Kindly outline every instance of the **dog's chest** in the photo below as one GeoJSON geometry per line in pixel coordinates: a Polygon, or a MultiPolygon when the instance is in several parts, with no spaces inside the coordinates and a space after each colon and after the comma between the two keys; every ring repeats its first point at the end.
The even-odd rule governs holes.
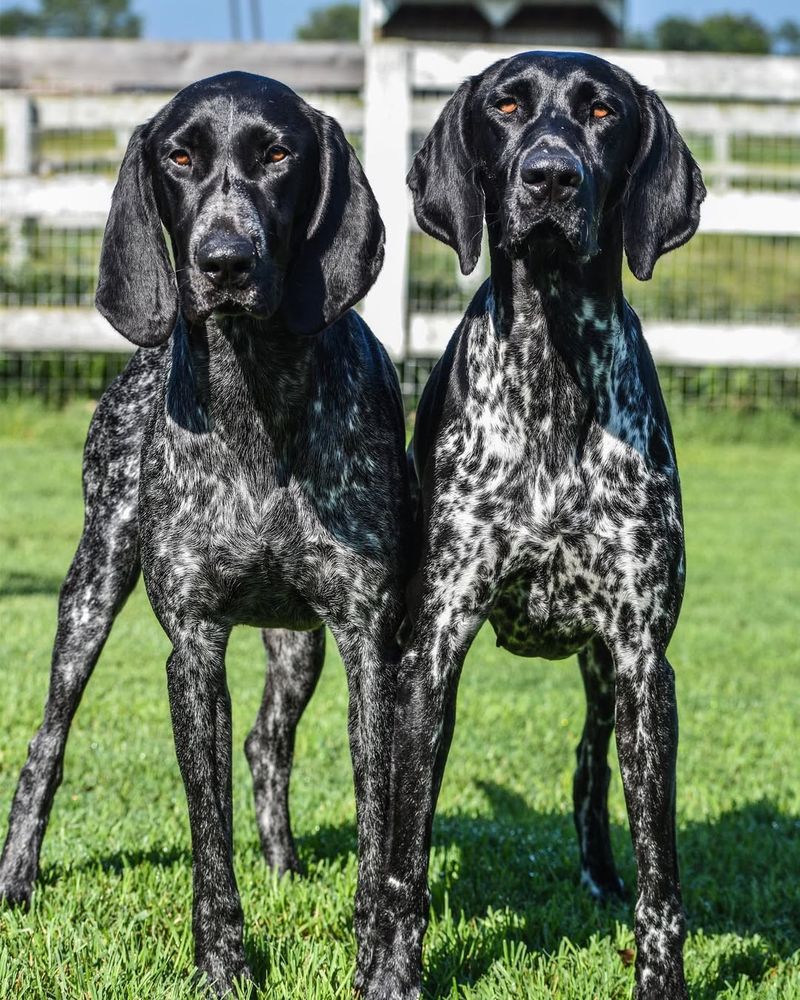
{"type": "Polygon", "coordinates": [[[348,462],[328,462],[323,473],[306,444],[287,457],[253,439],[248,449],[231,449],[213,432],[187,442],[184,437],[167,435],[163,450],[163,467],[146,514],[151,523],[153,566],[164,578],[164,590],[182,603],[190,602],[200,607],[204,614],[243,624],[305,628],[315,627],[343,588],[355,585],[364,553],[353,550],[357,542],[361,550],[370,536],[369,526],[362,523],[353,494],[357,473],[348,462]]]}
{"type": "Polygon", "coordinates": [[[508,540],[508,554],[489,616],[499,644],[520,655],[558,659],[572,654],[616,615],[622,602],[640,601],[643,593],[652,593],[665,583],[665,568],[670,565],[672,553],[668,552],[671,520],[677,525],[677,515],[670,502],[664,503],[640,455],[632,447],[594,427],[586,450],[577,461],[563,458],[560,472],[548,474],[548,461],[530,472],[527,484],[516,487],[524,499],[517,505],[506,505],[502,524],[508,540]]]}
{"type": "Polygon", "coordinates": [[[681,536],[674,484],[655,473],[638,447],[639,432],[633,441],[582,416],[580,399],[563,385],[560,397],[546,400],[541,414],[536,406],[508,405],[508,397],[484,377],[484,390],[465,402],[462,420],[446,431],[437,456],[437,475],[441,477],[431,524],[432,535],[443,529],[453,541],[447,544],[454,587],[482,576],[496,581],[489,615],[499,644],[518,654],[556,659],[573,654],[625,600],[639,600],[639,590],[654,594],[664,582],[661,568],[675,562],[669,539],[681,536]]]}

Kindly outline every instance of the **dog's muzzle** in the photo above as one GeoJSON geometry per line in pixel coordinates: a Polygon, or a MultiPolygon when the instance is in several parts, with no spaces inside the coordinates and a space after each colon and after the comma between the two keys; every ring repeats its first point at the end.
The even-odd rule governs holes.
{"type": "Polygon", "coordinates": [[[567,150],[539,147],[528,152],[521,161],[513,194],[505,213],[504,246],[512,256],[525,256],[540,250],[550,255],[558,252],[585,262],[597,252],[596,227],[593,223],[592,200],[583,165],[578,157],[567,150]]]}
{"type": "Polygon", "coordinates": [[[520,170],[520,177],[536,204],[543,207],[547,205],[561,205],[574,200],[584,180],[584,171],[581,162],[573,155],[564,151],[554,152],[544,148],[529,153],[523,160],[520,170]]]}
{"type": "Polygon", "coordinates": [[[193,265],[189,270],[190,278],[183,287],[184,311],[189,318],[205,320],[213,313],[224,315],[246,314],[266,318],[272,315],[280,302],[282,286],[282,274],[268,253],[262,253],[255,239],[246,234],[215,228],[201,239],[193,255],[193,265]]]}
{"type": "Polygon", "coordinates": [[[227,235],[212,233],[203,242],[197,250],[197,265],[199,269],[212,284],[220,289],[226,290],[241,289],[249,283],[255,270],[257,255],[253,241],[247,237],[238,235],[227,235]]]}

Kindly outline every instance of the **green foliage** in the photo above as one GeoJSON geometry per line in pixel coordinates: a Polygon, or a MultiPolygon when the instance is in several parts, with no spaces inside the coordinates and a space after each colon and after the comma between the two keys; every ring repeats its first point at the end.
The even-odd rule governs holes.
{"type": "Polygon", "coordinates": [[[785,20],[778,28],[775,33],[775,37],[776,47],[778,51],[791,55],[800,55],[800,23],[788,20],[785,20]]]}
{"type": "Polygon", "coordinates": [[[330,6],[318,8],[310,11],[306,23],[296,29],[296,39],[307,41],[327,40],[342,41],[357,41],[359,36],[359,8],[357,4],[347,3],[338,3],[330,6]]]}
{"type": "Polygon", "coordinates": [[[669,17],[659,21],[654,30],[657,48],[667,50],[736,52],[742,53],[764,54],[769,52],[771,41],[768,31],[754,18],[748,15],[721,14],[710,16],[700,21],[679,17],[669,17]]]}
{"type": "Polygon", "coordinates": [[[788,54],[797,54],[800,50],[800,24],[787,20],[773,33],[753,15],[722,13],[699,19],[681,16],[668,16],[657,22],[651,32],[631,32],[626,39],[627,48],[653,48],[662,50],[724,52],[750,54],[766,54],[773,50],[788,54]]]}
{"type": "MultiPolygon", "coordinates": [[[[669,651],[677,676],[681,726],[677,807],[684,893],[689,923],[685,965],[693,1000],[785,1000],[800,995],[800,790],[795,739],[800,727],[797,492],[800,470],[799,440],[732,444],[686,433],[681,419],[675,423],[687,522],[688,584],[681,621],[669,651]]],[[[433,834],[431,929],[426,941],[427,997],[443,1000],[627,1000],[634,974],[618,953],[632,947],[632,904],[597,908],[581,890],[571,809],[571,774],[583,720],[583,693],[576,664],[519,659],[495,648],[492,633],[484,629],[467,660],[459,692],[459,719],[433,834]]],[[[192,966],[190,842],[183,789],[173,751],[164,670],[168,647],[140,585],[120,615],[75,720],[44,851],[42,876],[30,912],[0,910],[0,996],[106,1000],[200,1000],[189,979],[192,966]]],[[[355,945],[351,928],[356,869],[354,816],[344,673],[332,642],[317,693],[299,727],[292,791],[294,825],[308,878],[275,881],[261,861],[242,742],[258,708],[265,664],[257,630],[238,629],[232,637],[227,670],[234,709],[235,863],[245,911],[246,949],[259,981],[252,1000],[342,1000],[350,996],[355,945]]],[[[4,817],[45,695],[58,589],[81,529],[80,442],[90,415],[85,403],[54,412],[30,405],[0,409],[0,660],[3,664],[3,696],[0,700],[0,812],[4,817]]],[[[611,755],[611,834],[626,885],[635,880],[618,765],[611,755]]]]}
{"type": "Polygon", "coordinates": [[[141,35],[142,19],[130,10],[130,0],[40,0],[39,9],[31,12],[19,7],[13,7],[0,14],[0,34],[12,36],[33,36],[75,38],[136,38],[141,35]]]}
{"type": "Polygon", "coordinates": [[[656,48],[667,50],[699,51],[704,49],[704,38],[702,29],[700,24],[690,18],[677,16],[665,18],[658,22],[653,30],[656,48]]]}
{"type": "Polygon", "coordinates": [[[20,7],[13,7],[0,12],[0,36],[33,36],[41,34],[39,15],[20,7]]]}

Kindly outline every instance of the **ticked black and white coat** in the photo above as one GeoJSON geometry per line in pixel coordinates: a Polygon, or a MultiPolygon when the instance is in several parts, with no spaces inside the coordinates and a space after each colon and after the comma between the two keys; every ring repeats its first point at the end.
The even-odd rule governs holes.
{"type": "Polygon", "coordinates": [[[289,823],[288,792],[296,725],[316,686],[324,656],[324,624],[330,628],[346,666],[349,689],[349,730],[357,802],[360,861],[355,925],[361,930],[378,877],[386,818],[394,684],[411,548],[411,509],[405,451],[405,423],[397,374],[385,351],[351,306],[369,290],[382,264],[384,231],[372,192],[340,127],[276,80],[229,72],[188,87],[133,135],[120,171],[103,244],[97,305],[123,335],[142,348],[103,397],[91,423],[84,458],[85,525],[80,543],[61,592],[48,698],[15,794],[0,866],[0,898],[12,903],[29,902],[38,870],[40,848],[58,784],[70,722],[115,618],[142,571],[150,602],[173,647],[166,670],[176,752],[186,791],[193,850],[193,928],[197,968],[221,995],[238,977],[250,977],[243,941],[243,918],[232,859],[231,710],[225,674],[225,651],[231,629],[240,623],[262,628],[270,663],[263,702],[247,742],[261,843],[268,863],[280,873],[300,868],[289,823]],[[174,269],[162,235],[162,223],[172,240],[174,269]]]}
{"type": "Polygon", "coordinates": [[[654,365],[635,314],[623,297],[621,281],[623,242],[634,273],[646,279],[660,253],[687,240],[695,230],[704,189],[696,166],[658,98],[600,58],[568,54],[528,53],[496,64],[464,84],[451,99],[416,157],[409,178],[421,227],[457,249],[465,273],[476,265],[484,215],[488,224],[492,275],[480,288],[425,389],[417,417],[412,453],[420,490],[421,559],[408,591],[412,632],[401,663],[395,720],[388,859],[366,996],[371,1000],[412,1000],[419,992],[421,947],[427,920],[426,878],[432,818],[455,721],[456,688],[464,658],[481,624],[490,621],[500,645],[518,655],[559,659],[577,652],[587,696],[587,718],[577,754],[574,801],[583,882],[597,898],[623,892],[612,856],[607,812],[608,746],[614,725],[638,869],[636,982],[638,998],[686,998],[681,955],[684,931],[675,842],[675,766],[677,727],[673,673],[665,654],[681,605],[685,570],[680,488],[672,436],[654,365]]]}

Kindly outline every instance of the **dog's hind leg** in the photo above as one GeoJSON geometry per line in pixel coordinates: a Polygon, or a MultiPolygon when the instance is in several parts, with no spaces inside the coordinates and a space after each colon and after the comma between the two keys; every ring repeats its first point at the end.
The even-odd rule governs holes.
{"type": "Polygon", "coordinates": [[[56,789],[61,782],[64,754],[71,721],[116,616],[140,575],[137,520],[138,458],[141,434],[137,426],[128,426],[124,410],[108,402],[97,410],[87,441],[84,466],[85,524],[80,542],[60,593],[57,630],[52,655],[50,682],[42,724],[30,744],[27,760],[22,769],[10,813],[8,831],[0,863],[0,898],[12,903],[29,903],[38,870],[40,851],[56,789]]]}
{"type": "Polygon", "coordinates": [[[301,870],[291,830],[288,796],[296,727],[315,689],[322,669],[325,652],[325,629],[321,628],[307,633],[282,629],[266,629],[262,634],[268,658],[268,672],[262,701],[255,723],[245,742],[245,750],[252,773],[257,822],[263,852],[268,865],[279,873],[301,870]]]}
{"type": "Polygon", "coordinates": [[[607,760],[609,744],[614,729],[615,695],[614,663],[610,653],[601,639],[596,637],[577,654],[586,694],[587,712],[582,737],[576,751],[577,763],[573,785],[574,818],[580,848],[582,881],[596,898],[602,899],[623,894],[623,884],[616,871],[610,838],[607,801],[610,776],[607,760]]]}

